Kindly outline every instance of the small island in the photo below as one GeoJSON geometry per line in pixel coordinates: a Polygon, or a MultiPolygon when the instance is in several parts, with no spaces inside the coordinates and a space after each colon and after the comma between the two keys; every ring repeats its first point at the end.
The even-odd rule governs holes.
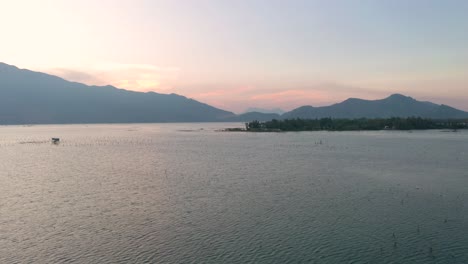
{"type": "Polygon", "coordinates": [[[224,131],[235,132],[239,131],[252,132],[276,132],[299,131],[366,131],[389,130],[418,130],[441,129],[448,129],[452,131],[456,131],[460,129],[468,129],[468,119],[455,119],[445,120],[427,119],[419,117],[413,117],[403,118],[395,117],[393,118],[378,118],[370,119],[366,118],[354,119],[336,119],[332,118],[310,119],[288,119],[280,120],[274,119],[270,121],[261,122],[256,120],[249,122],[245,124],[245,129],[241,128],[228,128],[224,131]]]}

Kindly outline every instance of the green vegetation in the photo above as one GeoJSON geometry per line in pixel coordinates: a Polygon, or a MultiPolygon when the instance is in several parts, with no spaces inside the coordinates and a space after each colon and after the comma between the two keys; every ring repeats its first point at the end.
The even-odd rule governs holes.
{"type": "Polygon", "coordinates": [[[418,117],[410,117],[408,118],[384,118],[368,119],[364,118],[358,119],[334,119],[330,118],[312,119],[292,119],[278,120],[274,119],[270,121],[260,122],[256,120],[248,123],[246,123],[246,130],[256,132],[298,131],[319,131],[323,130],[330,131],[347,131],[370,130],[415,130],[438,129],[450,129],[454,130],[459,129],[464,129],[468,128],[468,120],[444,120],[426,119],[418,117]]]}

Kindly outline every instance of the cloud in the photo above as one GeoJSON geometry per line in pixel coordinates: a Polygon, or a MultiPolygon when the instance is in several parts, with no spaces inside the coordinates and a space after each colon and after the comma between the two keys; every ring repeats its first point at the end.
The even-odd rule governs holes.
{"type": "Polygon", "coordinates": [[[47,70],[48,73],[54,75],[59,76],[67,80],[77,82],[96,85],[104,85],[104,81],[100,79],[95,75],[82,71],[72,69],[60,68],[55,68],[53,69],[47,70]]]}
{"type": "Polygon", "coordinates": [[[175,87],[173,91],[212,105],[239,113],[250,107],[271,108],[279,107],[286,110],[290,110],[305,105],[321,106],[336,103],[344,100],[350,97],[359,97],[367,99],[375,99],[382,98],[388,95],[388,92],[377,91],[355,86],[342,85],[337,83],[329,82],[317,82],[306,85],[304,84],[298,85],[283,86],[267,85],[224,85],[208,84],[186,85],[182,87],[175,87]]]}
{"type": "Polygon", "coordinates": [[[111,63],[103,63],[84,67],[78,67],[58,68],[46,70],[47,72],[61,77],[67,80],[84,83],[90,85],[111,85],[130,90],[147,92],[148,91],[163,92],[171,90],[174,82],[178,79],[179,69],[175,67],[163,67],[146,64],[133,64],[111,63]]]}
{"type": "Polygon", "coordinates": [[[102,64],[95,65],[94,68],[104,71],[117,71],[136,70],[146,72],[178,72],[180,69],[176,67],[162,67],[154,65],[148,64],[135,64],[113,63],[100,63],[102,64]]]}
{"type": "Polygon", "coordinates": [[[322,92],[315,90],[286,90],[277,92],[269,93],[265,93],[252,96],[249,99],[252,101],[260,101],[277,102],[281,102],[301,99],[302,100],[307,100],[311,102],[322,100],[326,98],[322,92]]]}

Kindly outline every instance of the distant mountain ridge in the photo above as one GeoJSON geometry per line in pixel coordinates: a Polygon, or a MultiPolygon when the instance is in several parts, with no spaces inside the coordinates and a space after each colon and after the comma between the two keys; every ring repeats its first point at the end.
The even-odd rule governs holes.
{"type": "Polygon", "coordinates": [[[125,90],[110,86],[90,86],[75,82],[71,82],[52,75],[22,69],[0,62],[0,124],[54,124],[77,123],[139,123],[162,122],[227,122],[266,121],[274,119],[289,119],[294,118],[313,119],[326,117],[339,118],[379,118],[419,116],[425,118],[443,119],[456,118],[468,118],[468,113],[445,105],[440,105],[429,102],[418,101],[410,97],[399,94],[395,94],[381,100],[367,100],[351,98],[339,103],[323,107],[303,106],[281,115],[273,113],[249,112],[239,115],[175,94],[161,94],[153,92],[144,93],[125,90]]]}
{"type": "Polygon", "coordinates": [[[90,86],[74,82],[70,82],[58,77],[42,73],[21,69],[0,62],[0,124],[92,123],[184,122],[204,122],[221,121],[236,115],[231,112],[222,110],[176,94],[160,94],[152,92],[144,93],[119,89],[112,86],[90,86]]]}
{"type": "Polygon", "coordinates": [[[280,108],[278,108],[266,109],[262,108],[251,107],[247,109],[243,114],[248,113],[255,112],[267,114],[276,114],[280,115],[285,113],[287,111],[285,111],[280,108]]]}
{"type": "Polygon", "coordinates": [[[304,106],[295,109],[282,115],[281,119],[292,118],[312,119],[329,117],[336,118],[348,118],[352,119],[359,118],[379,118],[402,117],[417,117],[438,119],[459,118],[468,118],[468,112],[462,111],[446,105],[439,105],[429,102],[418,101],[410,97],[399,94],[394,94],[386,98],[378,100],[368,100],[353,98],[348,99],[340,103],[322,107],[304,106]]]}
{"type": "Polygon", "coordinates": [[[274,113],[270,113],[252,112],[248,112],[243,114],[242,114],[226,119],[226,121],[231,122],[244,122],[256,120],[259,121],[269,121],[273,119],[280,119],[281,115],[274,113]]]}

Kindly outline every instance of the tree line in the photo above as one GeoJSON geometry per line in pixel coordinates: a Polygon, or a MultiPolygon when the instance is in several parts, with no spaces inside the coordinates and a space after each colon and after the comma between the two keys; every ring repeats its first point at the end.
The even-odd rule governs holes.
{"type": "Polygon", "coordinates": [[[319,131],[323,130],[330,131],[347,131],[370,130],[415,130],[438,129],[464,129],[468,128],[468,119],[464,120],[457,119],[445,120],[428,119],[419,117],[412,117],[404,118],[395,117],[391,118],[378,118],[370,119],[366,118],[354,119],[335,119],[331,118],[311,119],[288,119],[280,120],[274,119],[270,121],[260,122],[256,120],[246,123],[246,131],[319,131]]]}

